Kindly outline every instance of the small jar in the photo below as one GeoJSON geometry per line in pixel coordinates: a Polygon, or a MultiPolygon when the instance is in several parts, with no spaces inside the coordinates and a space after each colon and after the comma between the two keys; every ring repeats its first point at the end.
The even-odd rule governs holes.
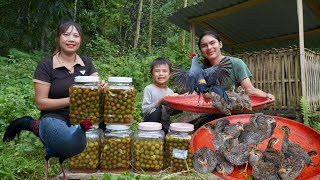
{"type": "Polygon", "coordinates": [[[134,105],[135,95],[136,93],[134,88],[132,84],[132,78],[128,77],[109,77],[108,80],[108,86],[105,90],[104,105],[104,111],[103,118],[105,123],[108,124],[124,124],[128,125],[132,124],[134,115],[134,105]]]}
{"type": "Polygon", "coordinates": [[[106,130],[104,134],[101,139],[101,143],[100,150],[101,154],[100,159],[100,170],[110,172],[122,172],[129,171],[130,169],[131,153],[131,149],[132,131],[131,131],[129,126],[123,125],[107,125],[106,130]]]}
{"type": "Polygon", "coordinates": [[[171,123],[169,129],[169,131],[165,138],[166,142],[165,155],[166,159],[165,164],[166,168],[169,168],[173,172],[178,172],[186,170],[193,168],[192,159],[192,154],[190,148],[190,143],[191,137],[194,131],[194,125],[187,123],[171,123]]]}
{"type": "Polygon", "coordinates": [[[99,77],[95,76],[75,76],[75,84],[69,88],[70,100],[70,110],[69,115],[71,124],[79,124],[81,120],[88,119],[94,124],[98,124],[101,120],[102,101],[101,96],[102,98],[102,88],[98,85],[99,77]]]}
{"type": "Polygon", "coordinates": [[[75,172],[87,172],[91,173],[97,171],[99,167],[99,160],[100,154],[99,155],[100,138],[102,132],[103,132],[98,126],[94,126],[86,132],[86,137],[87,143],[86,147],[83,152],[77,155],[70,158],[69,161],[69,165],[70,171],[75,172]]]}
{"type": "Polygon", "coordinates": [[[164,150],[164,139],[165,135],[163,130],[162,132],[162,124],[155,122],[143,122],[138,124],[138,131],[134,133],[133,140],[132,154],[133,166],[133,171],[137,173],[157,173],[164,168],[164,158],[163,154],[164,150]]]}

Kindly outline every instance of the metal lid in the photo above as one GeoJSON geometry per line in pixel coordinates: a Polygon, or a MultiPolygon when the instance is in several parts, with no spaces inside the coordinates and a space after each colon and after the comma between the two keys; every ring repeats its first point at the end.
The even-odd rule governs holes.
{"type": "Polygon", "coordinates": [[[185,123],[171,123],[170,126],[170,130],[178,131],[183,132],[187,132],[194,131],[194,126],[193,124],[185,123]]]}
{"type": "Polygon", "coordinates": [[[75,82],[99,82],[99,80],[100,80],[98,76],[76,76],[75,78],[75,82]]]}
{"type": "Polygon", "coordinates": [[[162,124],[157,122],[142,122],[138,124],[138,129],[143,130],[161,130],[162,128],[162,124]]]}
{"type": "Polygon", "coordinates": [[[132,78],[130,77],[109,77],[108,80],[108,82],[118,82],[131,83],[132,82],[132,78]]]}
{"type": "Polygon", "coordinates": [[[109,130],[120,130],[118,131],[122,130],[126,130],[130,129],[130,127],[126,125],[108,125],[105,127],[109,130]]]}

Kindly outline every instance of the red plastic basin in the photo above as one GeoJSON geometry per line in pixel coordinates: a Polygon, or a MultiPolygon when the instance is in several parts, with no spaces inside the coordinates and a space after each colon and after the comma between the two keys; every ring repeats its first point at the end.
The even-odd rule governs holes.
{"type": "MultiPolygon", "coordinates": [[[[164,103],[170,107],[179,110],[190,112],[204,113],[208,113],[221,114],[221,112],[217,109],[212,106],[211,103],[205,103],[202,98],[202,95],[199,102],[199,96],[197,95],[189,95],[185,96],[183,95],[179,95],[177,96],[166,96],[164,99],[164,103]]],[[[255,110],[262,109],[272,104],[273,101],[265,97],[249,96],[252,106],[252,110],[255,110]]],[[[248,110],[244,109],[244,111],[231,111],[232,115],[233,114],[241,113],[248,110]]]]}
{"type": "MultiPolygon", "coordinates": [[[[288,126],[290,129],[290,134],[289,139],[293,142],[299,144],[304,150],[308,152],[312,150],[316,151],[319,155],[312,157],[312,161],[316,164],[319,164],[317,167],[311,166],[306,166],[300,175],[297,179],[300,180],[308,180],[306,179],[319,180],[320,178],[320,138],[320,134],[313,129],[303,124],[296,121],[280,117],[274,116],[272,117],[277,121],[277,126],[272,137],[276,137],[280,140],[275,146],[275,148],[280,149],[283,137],[283,133],[279,128],[284,125],[288,126]]],[[[191,139],[190,147],[193,154],[197,149],[203,147],[207,147],[215,151],[215,150],[212,144],[212,140],[214,137],[214,135],[210,134],[208,130],[202,126],[195,132],[191,139]]],[[[229,175],[221,176],[223,175],[215,171],[212,173],[227,180],[245,180],[244,174],[239,174],[239,169],[244,169],[244,166],[240,166],[239,168],[236,167],[233,172],[229,175]]],[[[251,114],[243,114],[237,115],[223,117],[229,120],[232,124],[238,122],[242,122],[244,123],[249,122],[249,118],[253,115],[251,114]]],[[[267,138],[264,142],[259,145],[259,149],[263,150],[266,148],[268,140],[267,138]]],[[[251,168],[249,165],[248,175],[251,175],[251,168]]],[[[211,121],[210,123],[214,123],[214,122],[224,118],[222,118],[211,121]]]]}

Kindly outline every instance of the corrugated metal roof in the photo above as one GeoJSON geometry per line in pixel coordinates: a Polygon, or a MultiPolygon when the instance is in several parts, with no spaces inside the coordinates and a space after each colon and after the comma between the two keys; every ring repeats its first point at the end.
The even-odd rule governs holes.
{"type": "MultiPolygon", "coordinates": [[[[286,47],[293,44],[298,45],[298,21],[296,0],[206,0],[195,5],[180,9],[172,14],[169,18],[169,21],[190,32],[190,26],[191,22],[195,22],[196,35],[200,35],[205,30],[215,30],[222,36],[225,47],[227,46],[227,50],[238,52],[248,51],[272,48],[286,47]]],[[[320,47],[320,0],[303,0],[303,4],[305,39],[305,47],[320,47]]]]}

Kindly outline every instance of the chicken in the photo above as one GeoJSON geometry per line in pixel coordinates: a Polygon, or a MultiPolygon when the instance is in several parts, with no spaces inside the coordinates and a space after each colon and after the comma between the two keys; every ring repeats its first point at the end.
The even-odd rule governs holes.
{"type": "Polygon", "coordinates": [[[243,124],[242,122],[238,122],[234,124],[230,124],[225,127],[223,132],[229,135],[233,138],[238,138],[242,131],[244,131],[243,124]]]}
{"type": "Polygon", "coordinates": [[[245,92],[245,89],[241,86],[239,86],[236,91],[239,95],[240,101],[241,99],[242,108],[244,108],[248,110],[252,111],[252,106],[251,101],[249,97],[245,92]]]}
{"type": "Polygon", "coordinates": [[[229,135],[225,133],[220,133],[216,135],[212,141],[213,147],[214,145],[215,150],[219,150],[221,147],[225,145],[225,143],[228,139],[232,139],[232,136],[229,135]]]}
{"type": "Polygon", "coordinates": [[[243,108],[243,104],[239,94],[235,92],[235,85],[232,85],[228,91],[226,91],[227,94],[229,98],[229,104],[228,109],[233,110],[242,110],[243,108]]]}
{"type": "Polygon", "coordinates": [[[250,152],[249,161],[249,162],[252,167],[252,175],[255,179],[260,180],[280,180],[280,179],[277,173],[277,168],[275,168],[274,164],[269,162],[264,162],[263,159],[263,155],[261,151],[259,150],[254,150],[250,152]]]}
{"type": "Polygon", "coordinates": [[[233,138],[235,139],[230,139],[226,140],[225,145],[223,150],[223,154],[228,161],[232,164],[238,166],[242,165],[247,163],[249,159],[249,154],[251,150],[251,147],[246,143],[239,143],[238,138],[233,138]]]}
{"type": "Polygon", "coordinates": [[[309,154],[298,144],[296,144],[290,141],[289,138],[290,132],[290,128],[287,126],[282,126],[280,129],[284,134],[283,140],[281,146],[281,150],[285,155],[286,159],[287,158],[291,156],[297,157],[295,156],[297,156],[302,158],[305,162],[308,165],[312,164],[312,161],[309,154]]]}
{"type": "Polygon", "coordinates": [[[263,113],[257,113],[253,115],[252,115],[249,120],[250,122],[244,124],[244,131],[240,134],[239,139],[240,142],[243,142],[249,144],[253,144],[257,146],[259,144],[269,137],[274,133],[274,129],[276,126],[276,122],[272,116],[261,114],[263,113]]]}
{"type": "Polygon", "coordinates": [[[203,126],[209,130],[209,133],[217,135],[218,133],[222,133],[223,132],[225,127],[230,124],[230,121],[227,119],[223,119],[215,121],[213,124],[208,123],[203,126]]]}
{"type": "MultiPolygon", "coordinates": [[[[278,171],[278,175],[284,180],[293,180],[300,175],[304,168],[306,164],[304,158],[303,158],[300,156],[291,156],[287,158],[286,158],[281,165],[281,166],[278,171]]],[[[311,157],[316,155],[318,154],[314,151],[311,151],[307,153],[309,157],[311,157]]]]}
{"type": "Polygon", "coordinates": [[[264,161],[273,163],[274,164],[276,168],[280,168],[281,165],[285,159],[285,155],[279,150],[274,148],[274,145],[279,142],[279,139],[272,137],[274,138],[270,138],[270,141],[269,139],[268,144],[264,152],[263,153],[263,157],[264,161]]]}
{"type": "Polygon", "coordinates": [[[65,180],[67,178],[62,163],[67,159],[80,153],[85,149],[86,145],[86,137],[85,133],[93,124],[88,120],[84,120],[77,126],[68,126],[65,121],[56,118],[50,117],[45,117],[38,121],[29,116],[25,116],[15,120],[8,126],[6,130],[3,138],[3,142],[7,142],[13,140],[17,134],[18,136],[22,130],[27,130],[32,132],[40,138],[44,145],[46,149],[46,157],[45,155],[46,163],[46,179],[48,179],[48,162],[51,157],[55,157],[59,158],[59,164],[63,174],[65,180]]]}
{"type": "Polygon", "coordinates": [[[211,149],[204,147],[199,149],[194,153],[193,158],[193,166],[196,171],[203,174],[212,172],[216,167],[217,163],[218,163],[216,154],[211,149]]]}
{"type": "Polygon", "coordinates": [[[195,90],[199,95],[208,92],[213,92],[217,94],[225,99],[225,101],[228,101],[228,97],[223,88],[218,85],[219,82],[221,82],[229,76],[229,72],[226,70],[231,68],[231,63],[229,59],[225,58],[218,64],[206,69],[202,69],[198,62],[199,55],[191,54],[192,62],[190,69],[186,70],[178,67],[173,67],[173,71],[172,75],[173,79],[173,84],[177,86],[180,89],[181,93],[187,93],[191,94],[195,90]]]}
{"type": "Polygon", "coordinates": [[[223,175],[227,175],[231,174],[234,170],[234,165],[231,164],[224,156],[222,151],[216,151],[216,152],[218,163],[216,167],[216,171],[221,174],[223,175]]]}
{"type": "Polygon", "coordinates": [[[217,109],[224,114],[228,116],[231,115],[231,112],[229,108],[229,103],[225,101],[222,97],[212,92],[208,92],[210,93],[205,93],[204,96],[209,102],[211,101],[212,106],[217,109]]]}

